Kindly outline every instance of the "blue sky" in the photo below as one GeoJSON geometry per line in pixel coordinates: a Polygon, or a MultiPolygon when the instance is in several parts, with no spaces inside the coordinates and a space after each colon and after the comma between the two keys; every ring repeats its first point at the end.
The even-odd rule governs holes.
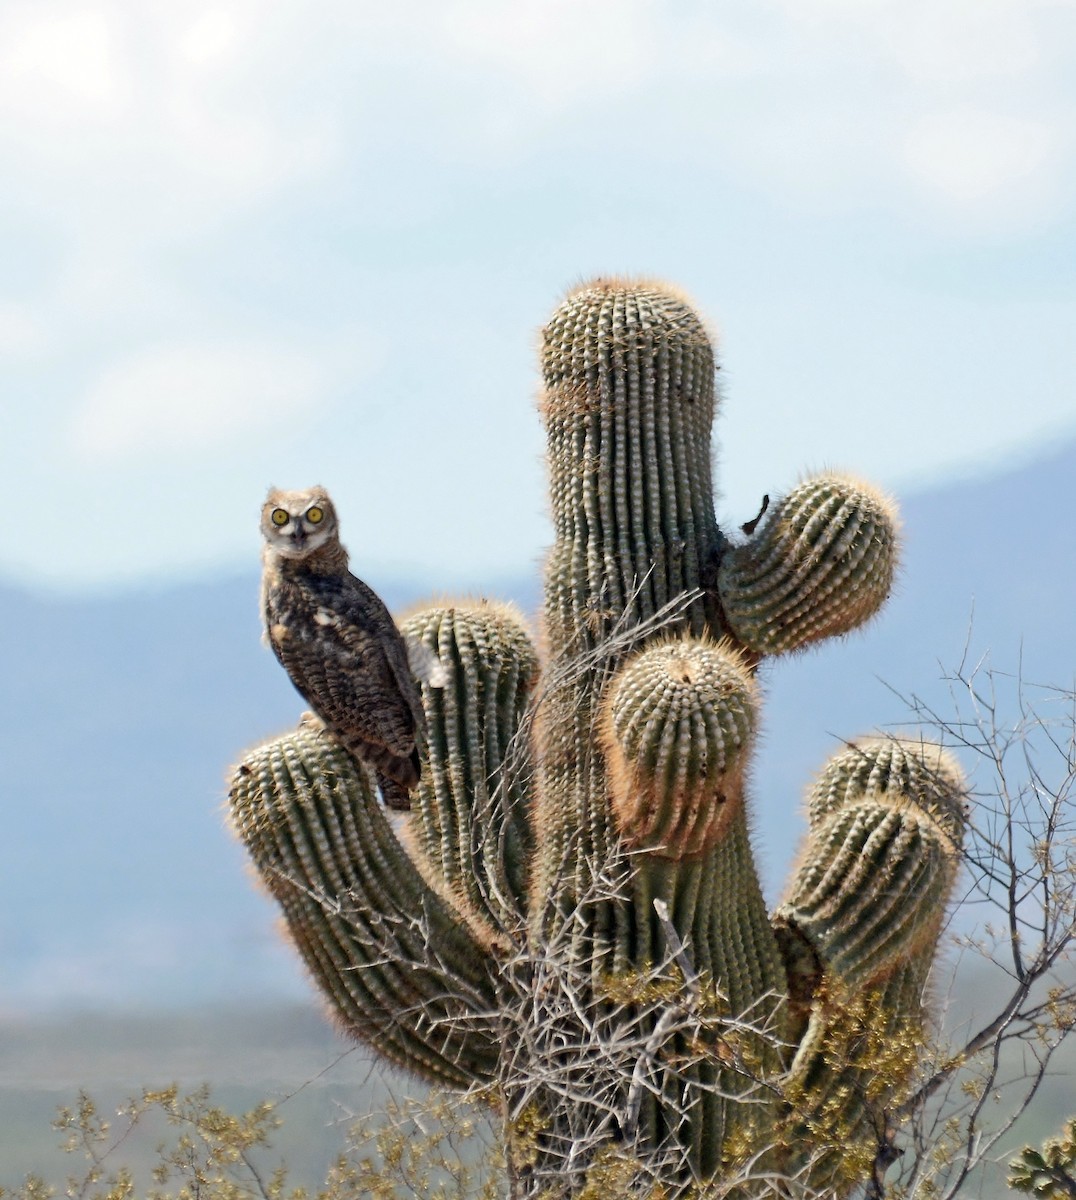
{"type": "Polygon", "coordinates": [[[0,4],[0,351],[0,469],[17,504],[0,545],[0,577],[34,587],[94,590],[257,567],[257,515],[266,487],[325,483],[337,498],[354,569],[374,582],[393,573],[430,588],[457,587],[530,571],[547,541],[541,434],[534,408],[536,332],[566,286],[600,272],[667,277],[692,295],[719,338],[726,400],[716,440],[721,516],[738,525],[808,468],[842,466],[899,491],[1029,458],[1051,441],[1076,435],[1076,4],[1069,0],[740,0],[719,4],[627,0],[161,3],[20,3],[0,4]]]}

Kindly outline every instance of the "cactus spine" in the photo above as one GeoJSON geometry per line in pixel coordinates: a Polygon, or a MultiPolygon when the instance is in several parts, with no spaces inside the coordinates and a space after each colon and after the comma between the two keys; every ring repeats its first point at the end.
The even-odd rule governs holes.
{"type": "Polygon", "coordinates": [[[447,1086],[492,1085],[506,1119],[513,1195],[578,1195],[614,1159],[632,1167],[642,1188],[659,1184],[677,1194],[714,1179],[745,1197],[768,1194],[767,1176],[782,1169],[797,1189],[847,1190],[865,1175],[880,1108],[897,1094],[913,1063],[900,1059],[872,1091],[870,1038],[912,1042],[923,1021],[919,1000],[955,871],[963,822],[960,771],[936,750],[899,742],[868,742],[835,757],[810,794],[811,832],[786,900],[770,919],[749,850],[745,780],[760,703],[752,675],[760,659],[853,629],[878,611],[891,585],[897,538],[893,506],[870,487],[836,474],[808,480],[779,502],[749,539],[732,545],[715,524],[710,466],[715,364],[710,338],[684,297],[660,284],[600,280],[570,292],[543,332],[542,364],[554,540],[546,563],[542,666],[517,613],[491,604],[444,606],[414,615],[403,628],[437,654],[450,678],[445,688],[423,690],[429,736],[405,847],[384,819],[365,775],[323,731],[309,726],[254,750],[238,768],[232,790],[233,821],[284,913],[299,952],[346,1027],[398,1062],[447,1086]]]}

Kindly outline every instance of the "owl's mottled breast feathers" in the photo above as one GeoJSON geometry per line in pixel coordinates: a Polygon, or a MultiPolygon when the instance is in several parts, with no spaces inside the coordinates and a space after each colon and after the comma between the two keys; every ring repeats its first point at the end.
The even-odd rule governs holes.
{"type": "Polygon", "coordinates": [[[401,757],[411,756],[422,709],[409,702],[410,693],[417,693],[410,676],[405,649],[387,608],[370,588],[351,574],[335,578],[308,572],[301,563],[282,562],[277,584],[266,597],[266,628],[270,645],[300,692],[332,730],[379,744],[401,757]]]}

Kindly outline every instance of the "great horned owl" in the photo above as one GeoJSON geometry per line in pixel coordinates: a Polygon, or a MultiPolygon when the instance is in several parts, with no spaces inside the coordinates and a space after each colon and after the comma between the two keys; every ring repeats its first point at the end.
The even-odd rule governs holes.
{"type": "MultiPolygon", "coordinates": [[[[270,490],[262,510],[261,527],[264,540],[261,602],[267,640],[300,693],[330,730],[351,753],[374,768],[385,804],[393,808],[410,808],[408,792],[418,784],[421,770],[416,738],[424,720],[419,690],[413,677],[407,647],[384,603],[368,586],[349,572],[347,553],[340,540],[334,503],[322,487],[301,491],[270,490]]],[[[432,684],[439,665],[434,654],[422,646],[426,659],[417,664],[432,684]]]]}

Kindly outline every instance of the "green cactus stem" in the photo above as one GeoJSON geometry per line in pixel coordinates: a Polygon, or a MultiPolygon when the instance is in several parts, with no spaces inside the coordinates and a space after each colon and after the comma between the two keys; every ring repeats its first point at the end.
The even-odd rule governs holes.
{"type": "MultiPolygon", "coordinates": [[[[590,897],[593,920],[578,923],[579,953],[591,961],[595,980],[611,968],[614,944],[621,964],[638,958],[624,906],[592,902],[616,850],[617,836],[607,804],[604,768],[593,737],[602,687],[632,645],[613,636],[655,616],[664,606],[699,589],[719,543],[710,482],[709,435],[715,407],[713,351],[701,323],[683,299],[666,290],[600,281],[570,293],[543,331],[543,398],[555,542],[547,558],[543,631],[547,647],[546,696],[539,712],[539,783],[535,813],[539,851],[536,886],[538,924],[574,913],[582,897],[590,897]]],[[[698,600],[687,606],[682,620],[697,636],[705,631],[703,604],[698,600]]]]}
{"type": "MultiPolygon", "coordinates": [[[[710,586],[723,543],[714,518],[709,442],[715,409],[713,350],[705,330],[685,299],[667,288],[609,280],[570,292],[543,332],[543,414],[546,424],[555,540],[546,563],[543,633],[548,654],[542,702],[538,710],[537,869],[532,901],[531,941],[562,946],[570,960],[588,966],[595,998],[606,976],[638,971],[663,960],[670,950],[652,901],[664,900],[673,926],[701,972],[716,983],[733,1012],[747,1013],[777,1041],[781,1038],[784,971],[750,859],[739,772],[724,747],[738,732],[708,715],[716,690],[728,688],[727,662],[713,659],[680,684],[676,706],[652,710],[649,730],[633,745],[633,704],[644,703],[636,685],[661,656],[646,643],[676,633],[719,640],[725,631],[710,586]],[[721,793],[717,765],[668,763],[665,782],[649,778],[642,743],[688,745],[690,728],[712,731],[714,755],[729,759],[721,793]],[[663,629],[638,635],[657,615],[680,602],[663,629]]],[[[661,1088],[692,1099],[691,1115],[673,1118],[674,1106],[650,1106],[640,1121],[641,1142],[658,1155],[677,1140],[690,1170],[704,1176],[717,1168],[735,1112],[725,1097],[751,1085],[701,1061],[691,1072],[667,1076],[661,1088]]],[[[736,673],[742,714],[751,706],[742,672],[736,673]]],[[[688,656],[709,654],[700,644],[688,656]]]]}
{"type": "MultiPolygon", "coordinates": [[[[619,852],[620,835],[639,841],[613,820],[604,757],[595,739],[604,685],[636,646],[627,634],[682,597],[687,600],[673,625],[698,636],[722,634],[705,592],[721,542],[714,515],[710,463],[710,435],[715,406],[713,350],[702,324],[683,298],[668,289],[609,280],[570,292],[543,332],[543,415],[546,421],[555,542],[547,559],[543,632],[547,649],[545,697],[538,711],[539,779],[535,813],[539,846],[534,913],[536,936],[554,936],[558,922],[571,916],[580,955],[591,962],[594,977],[660,955],[660,945],[640,944],[630,907],[596,898],[619,852]]],[[[780,969],[774,948],[772,984],[781,987],[780,969]]]]}

